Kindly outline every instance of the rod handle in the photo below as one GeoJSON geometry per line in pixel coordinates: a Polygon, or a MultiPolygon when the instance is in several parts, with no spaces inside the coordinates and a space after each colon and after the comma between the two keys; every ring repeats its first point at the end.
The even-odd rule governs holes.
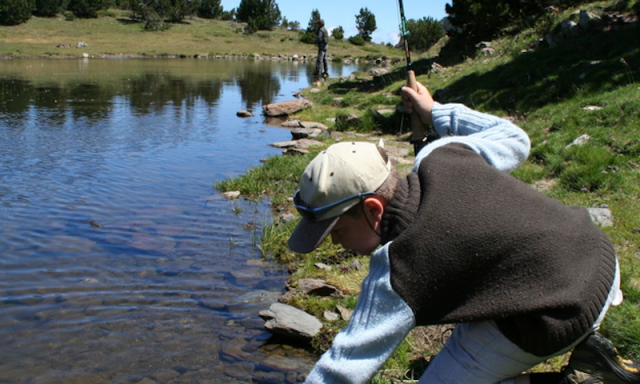
{"type": "MultiPolygon", "coordinates": [[[[412,141],[421,141],[424,137],[423,124],[419,115],[415,109],[411,113],[412,137],[412,141]]],[[[407,86],[417,92],[417,83],[414,70],[407,70],[407,86]]]]}

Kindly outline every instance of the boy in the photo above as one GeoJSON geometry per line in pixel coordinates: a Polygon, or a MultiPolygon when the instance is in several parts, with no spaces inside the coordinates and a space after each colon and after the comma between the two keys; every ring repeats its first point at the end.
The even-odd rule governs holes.
{"type": "Polygon", "coordinates": [[[441,138],[418,152],[413,171],[404,179],[399,178],[384,152],[371,143],[338,143],[321,152],[306,168],[293,201],[303,218],[289,240],[289,247],[296,252],[311,253],[329,234],[333,242],[362,254],[371,254],[370,271],[363,283],[357,306],[349,325],[340,333],[306,379],[310,383],[338,382],[367,383],[414,326],[456,322],[455,330],[439,354],[433,358],[419,383],[572,383],[627,382],[640,383],[637,361],[622,361],[608,341],[596,332],[609,306],[621,303],[618,263],[610,239],[592,223],[585,208],[568,207],[533,190],[508,174],[527,158],[531,143],[523,130],[503,119],[471,110],[461,104],[437,104],[421,83],[416,92],[404,86],[402,91],[407,109],[417,111],[424,123],[432,124],[441,138]],[[574,357],[564,372],[519,376],[524,371],[545,360],[575,348],[574,357]],[[594,377],[581,371],[594,372],[594,377]]]}

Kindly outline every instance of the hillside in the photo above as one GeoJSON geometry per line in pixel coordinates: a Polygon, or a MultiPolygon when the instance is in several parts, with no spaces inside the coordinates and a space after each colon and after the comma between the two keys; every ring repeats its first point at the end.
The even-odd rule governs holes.
{"type": "MultiPolygon", "coordinates": [[[[62,14],[52,18],[33,17],[25,23],[15,26],[0,26],[0,55],[7,57],[78,57],[85,53],[91,56],[192,56],[196,55],[203,56],[230,55],[235,56],[260,55],[270,56],[279,55],[291,56],[316,55],[318,49],[313,45],[300,43],[298,33],[281,29],[270,31],[261,31],[252,35],[246,35],[242,33],[244,25],[236,22],[196,18],[186,19],[183,23],[173,24],[167,31],[144,32],[140,24],[131,21],[129,11],[114,9],[104,12],[97,19],[75,19],[68,22],[62,14]],[[81,41],[87,45],[80,48],[75,48],[81,41]]],[[[370,44],[355,46],[346,41],[337,41],[331,38],[329,53],[330,57],[341,58],[345,56],[364,57],[402,57],[404,52],[384,45],[370,44]]]]}

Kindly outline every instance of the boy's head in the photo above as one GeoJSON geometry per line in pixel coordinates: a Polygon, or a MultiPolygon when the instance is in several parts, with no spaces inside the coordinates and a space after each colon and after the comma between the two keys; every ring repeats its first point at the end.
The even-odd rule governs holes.
{"type": "MultiPolygon", "coordinates": [[[[294,202],[302,218],[289,240],[288,245],[294,252],[305,253],[313,251],[332,231],[343,214],[366,199],[366,205],[376,204],[379,199],[376,192],[392,172],[393,168],[384,151],[373,143],[359,142],[345,142],[332,145],[320,153],[306,168],[301,178],[300,189],[294,194],[294,202]]],[[[371,225],[366,213],[364,218],[371,225]]]]}

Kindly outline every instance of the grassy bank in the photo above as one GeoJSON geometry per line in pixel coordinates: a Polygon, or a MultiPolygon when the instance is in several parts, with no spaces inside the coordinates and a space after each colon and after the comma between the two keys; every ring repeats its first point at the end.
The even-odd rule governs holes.
{"type": "MultiPolygon", "coordinates": [[[[509,118],[528,132],[533,142],[530,159],[512,174],[540,191],[567,204],[589,207],[607,206],[613,213],[614,225],[603,229],[614,242],[620,262],[625,300],[621,306],[613,308],[604,322],[602,332],[612,339],[623,354],[640,359],[640,158],[640,143],[636,138],[640,123],[640,48],[635,37],[640,35],[640,29],[636,21],[615,29],[609,29],[558,42],[552,47],[539,43],[541,27],[533,26],[491,42],[493,53],[486,56],[480,53],[448,65],[433,65],[446,59],[427,54],[413,65],[419,72],[418,80],[428,86],[440,102],[460,102],[476,109],[509,118]],[[588,134],[588,144],[569,146],[574,140],[588,134]]],[[[268,195],[276,212],[296,212],[288,198],[296,188],[303,169],[319,150],[341,139],[374,140],[385,137],[401,160],[412,158],[400,156],[402,148],[408,148],[406,132],[409,126],[408,118],[399,113],[381,114],[375,111],[394,108],[399,101],[399,89],[404,84],[402,67],[385,76],[345,82],[330,79],[322,85],[320,93],[302,92],[316,104],[294,118],[320,121],[353,113],[361,117],[359,124],[351,127],[338,123],[331,126],[333,136],[321,139],[322,144],[303,157],[280,156],[271,158],[261,167],[249,170],[245,176],[217,184],[221,190],[240,190],[244,196],[268,195]],[[356,131],[369,131],[370,136],[359,136],[356,131]]],[[[266,256],[276,258],[290,266],[292,287],[301,277],[320,277],[348,294],[344,297],[322,298],[296,294],[288,302],[322,319],[324,310],[334,311],[337,305],[353,308],[362,278],[366,275],[367,258],[355,256],[326,242],[316,251],[303,257],[286,249],[286,242],[296,223],[277,221],[265,228],[261,246],[266,256]],[[331,265],[331,270],[320,270],[314,265],[319,262],[331,265]],[[357,259],[365,268],[350,268],[357,259]]],[[[391,378],[418,378],[425,357],[438,352],[447,328],[428,327],[415,330],[374,380],[385,383],[391,378]]],[[[326,321],[323,333],[312,343],[320,352],[328,347],[333,336],[347,323],[343,320],[326,321]]],[[[535,370],[558,370],[567,356],[539,365],[535,370]]],[[[609,3],[592,3],[595,11],[604,9],[609,3]]],[[[563,17],[572,17],[568,10],[566,15],[557,15],[556,27],[563,17]]]]}
{"type": "MultiPolygon", "coordinates": [[[[123,56],[148,56],[177,55],[194,56],[237,55],[235,56],[258,55],[272,56],[277,55],[316,55],[317,51],[314,45],[300,43],[298,32],[277,29],[273,31],[261,31],[252,35],[243,35],[244,24],[226,21],[195,18],[187,19],[182,23],[172,24],[170,30],[154,32],[144,32],[140,24],[131,21],[129,11],[113,9],[103,12],[97,19],[75,19],[68,22],[63,14],[53,18],[33,17],[25,23],[15,26],[0,26],[0,55],[18,57],[40,57],[51,56],[55,57],[78,56],[86,53],[92,56],[114,55],[123,56]],[[76,48],[77,42],[86,42],[86,47],[76,48]],[[57,46],[68,44],[69,48],[57,46]]],[[[402,57],[402,52],[384,45],[370,44],[355,46],[346,41],[338,41],[331,39],[329,53],[331,57],[341,58],[346,56],[363,57],[402,57]]]]}

